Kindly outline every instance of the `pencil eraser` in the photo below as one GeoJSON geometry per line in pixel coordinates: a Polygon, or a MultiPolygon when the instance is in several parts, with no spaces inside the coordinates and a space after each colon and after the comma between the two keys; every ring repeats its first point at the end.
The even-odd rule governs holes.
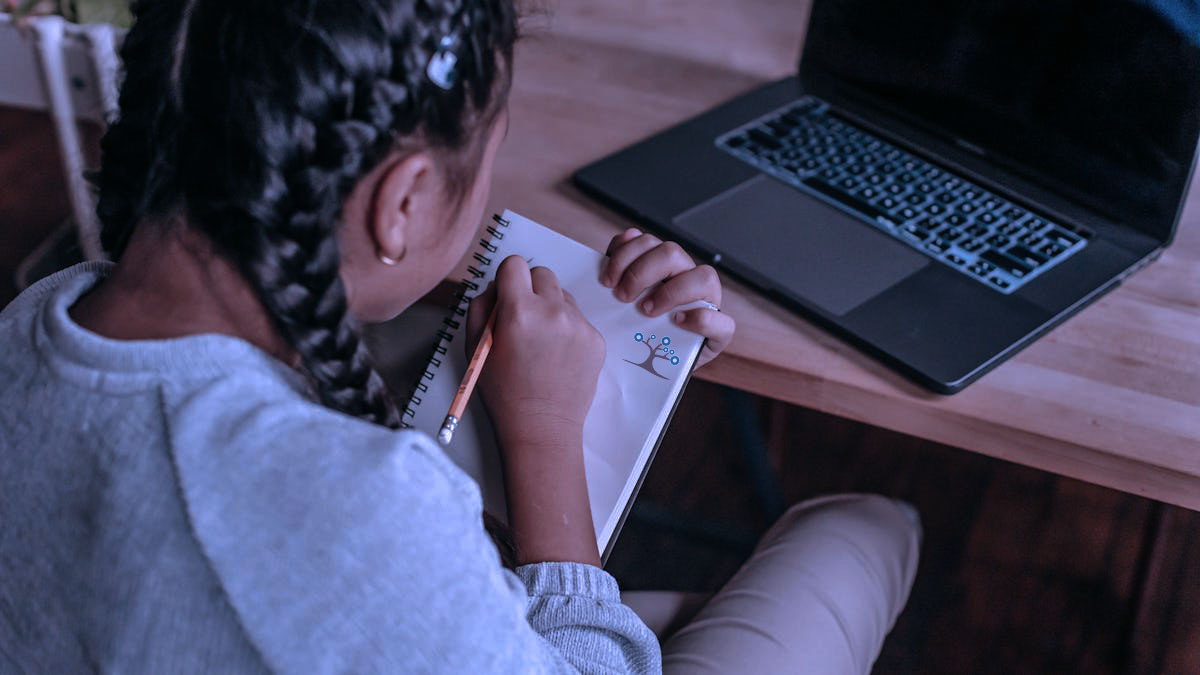
{"type": "Polygon", "coordinates": [[[448,415],[445,419],[437,437],[438,441],[443,445],[447,445],[450,443],[459,421],[458,418],[452,415],[448,415]]]}

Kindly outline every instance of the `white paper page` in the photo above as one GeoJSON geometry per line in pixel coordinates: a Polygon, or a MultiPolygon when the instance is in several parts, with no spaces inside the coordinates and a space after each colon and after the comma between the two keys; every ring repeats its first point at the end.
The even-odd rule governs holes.
{"type": "MultiPolygon", "coordinates": [[[[600,551],[606,551],[702,345],[703,338],[674,327],[667,315],[648,319],[631,303],[620,303],[598,280],[606,256],[509,211],[505,213],[504,239],[496,240],[497,252],[483,252],[491,264],[478,267],[485,275],[476,281],[481,291],[494,277],[497,266],[508,255],[522,255],[534,266],[545,266],[557,273],[561,286],[574,296],[582,312],[606,339],[605,362],[584,428],[585,464],[590,503],[600,551]]],[[[447,453],[481,484],[486,508],[503,517],[503,500],[498,455],[484,409],[475,396],[447,453]]],[[[465,327],[460,320],[458,328],[443,326],[453,337],[427,383],[428,392],[417,392],[422,404],[409,407],[413,415],[406,421],[436,438],[467,362],[460,333],[465,327]]]]}

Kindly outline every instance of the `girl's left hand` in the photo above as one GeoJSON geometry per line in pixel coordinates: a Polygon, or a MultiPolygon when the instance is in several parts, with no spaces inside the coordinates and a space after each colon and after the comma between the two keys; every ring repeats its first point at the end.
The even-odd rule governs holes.
{"type": "MultiPolygon", "coordinates": [[[[697,301],[706,301],[720,308],[722,293],[721,282],[715,270],[709,265],[697,265],[679,245],[673,242],[665,242],[652,235],[630,228],[612,239],[607,250],[608,260],[601,273],[601,284],[614,289],[614,295],[623,302],[631,302],[652,286],[662,283],[639,301],[639,310],[647,316],[659,316],[679,306],[697,301]]],[[[672,322],[684,329],[704,336],[707,340],[697,363],[698,368],[715,358],[732,340],[736,326],[733,318],[714,309],[698,308],[673,313],[672,322]]]]}

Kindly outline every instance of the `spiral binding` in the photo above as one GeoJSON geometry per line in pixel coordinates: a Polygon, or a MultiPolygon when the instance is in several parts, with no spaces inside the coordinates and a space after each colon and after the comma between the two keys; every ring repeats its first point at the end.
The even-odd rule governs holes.
{"type": "Polygon", "coordinates": [[[454,295],[454,299],[436,334],[437,341],[429,358],[425,369],[410,392],[401,422],[402,428],[411,428],[417,409],[422,403],[421,395],[429,391],[428,383],[433,380],[441,366],[455,335],[463,326],[471,299],[481,289],[478,280],[486,275],[486,270],[496,258],[485,254],[496,254],[499,249],[497,242],[503,239],[511,222],[496,213],[492,218],[495,224],[486,226],[488,237],[479,241],[480,251],[476,251],[473,256],[474,263],[468,267],[469,277],[462,279],[454,295]]]}

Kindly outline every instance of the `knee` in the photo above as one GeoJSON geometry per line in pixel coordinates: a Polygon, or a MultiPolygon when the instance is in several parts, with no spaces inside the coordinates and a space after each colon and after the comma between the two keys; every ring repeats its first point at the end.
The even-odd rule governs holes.
{"type": "Polygon", "coordinates": [[[923,534],[919,514],[912,504],[878,495],[862,494],[841,494],[811,500],[792,506],[763,541],[774,538],[804,540],[821,548],[829,547],[843,549],[870,567],[884,573],[890,580],[889,586],[906,597],[915,577],[923,534]]]}
{"type": "Polygon", "coordinates": [[[909,502],[874,494],[838,494],[809,500],[793,505],[780,519],[780,523],[803,523],[815,525],[826,525],[847,531],[868,534],[873,537],[882,536],[886,539],[897,539],[898,544],[909,542],[918,548],[923,535],[919,511],[909,502]]]}

